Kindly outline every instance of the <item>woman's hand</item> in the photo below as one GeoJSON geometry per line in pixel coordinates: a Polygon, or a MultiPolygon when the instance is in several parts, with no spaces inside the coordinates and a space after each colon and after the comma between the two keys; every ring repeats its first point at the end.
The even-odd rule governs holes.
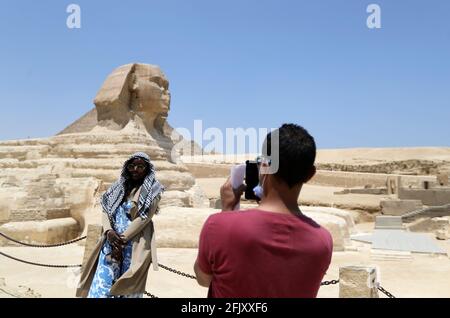
{"type": "Polygon", "coordinates": [[[113,230],[108,230],[106,234],[107,239],[111,246],[112,247],[111,258],[120,263],[123,259],[123,248],[125,247],[126,243],[122,235],[120,235],[116,232],[113,230]]]}
{"type": "Polygon", "coordinates": [[[113,230],[108,230],[106,234],[107,239],[113,248],[114,249],[121,250],[125,247],[126,243],[123,238],[123,237],[118,234],[113,230]]]}
{"type": "Polygon", "coordinates": [[[111,256],[116,262],[121,263],[123,259],[123,249],[121,248],[117,248],[113,247],[112,249],[111,256]]]}

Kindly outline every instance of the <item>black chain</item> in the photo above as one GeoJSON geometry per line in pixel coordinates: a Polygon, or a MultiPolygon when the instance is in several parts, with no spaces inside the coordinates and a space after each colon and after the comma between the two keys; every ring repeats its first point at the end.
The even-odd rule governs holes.
{"type": "Polygon", "coordinates": [[[4,253],[0,251],[0,255],[2,255],[13,260],[27,264],[32,265],[44,267],[55,268],[70,268],[79,267],[83,266],[81,264],[77,265],[59,265],[45,264],[32,262],[20,259],[17,258],[4,253]]]}
{"type": "Polygon", "coordinates": [[[396,298],[396,297],[382,287],[380,286],[378,286],[378,290],[380,291],[384,294],[389,298],[396,298]]]}
{"type": "Polygon", "coordinates": [[[327,281],[321,282],[320,286],[325,286],[337,284],[339,283],[339,280],[330,280],[332,281],[327,281]]]}
{"type": "MultiPolygon", "coordinates": [[[[54,268],[64,268],[81,267],[81,264],[77,265],[55,265],[36,263],[23,260],[14,257],[4,253],[0,251],[0,255],[2,255],[8,258],[24,263],[38,266],[54,268]]],[[[158,264],[158,266],[166,270],[185,277],[193,279],[196,279],[196,277],[192,275],[184,273],[161,264],[158,264]]],[[[324,281],[319,285],[323,286],[338,284],[340,280],[333,280],[329,281],[324,281]]],[[[390,298],[395,298],[393,295],[380,286],[379,285],[378,289],[390,298]]],[[[148,296],[152,298],[158,298],[158,297],[146,291],[144,293],[148,296]]]]}
{"type": "Polygon", "coordinates": [[[8,240],[9,240],[18,244],[25,246],[39,248],[43,248],[58,247],[67,245],[83,240],[87,238],[87,236],[85,236],[75,239],[65,242],[61,243],[45,245],[31,244],[19,241],[12,238],[1,232],[0,231],[0,236],[2,236],[8,240]]]}
{"type": "MultiPolygon", "coordinates": [[[[188,278],[195,279],[196,279],[196,277],[192,275],[176,270],[161,264],[158,264],[158,266],[166,270],[171,272],[188,278]]],[[[321,286],[324,286],[338,284],[339,282],[339,280],[333,280],[329,281],[325,281],[321,283],[321,286]]]]}
{"type": "Polygon", "coordinates": [[[171,272],[188,278],[195,279],[196,279],[196,277],[192,275],[188,274],[182,272],[171,268],[163,265],[162,264],[158,264],[158,266],[166,270],[171,272]]]}
{"type": "Polygon", "coordinates": [[[160,298],[146,291],[145,292],[144,291],[145,295],[149,296],[151,298],[160,298]]]}
{"type": "MultiPolygon", "coordinates": [[[[332,280],[330,281],[325,281],[321,283],[321,286],[325,285],[329,285],[338,284],[339,282],[339,280],[332,280]]],[[[176,272],[176,273],[181,275],[184,274],[180,272],[173,269],[171,269],[163,265],[159,265],[159,266],[172,272],[176,272]]],[[[146,291],[145,290],[144,294],[149,297],[152,298],[160,298],[156,296],[146,291]]],[[[189,275],[187,276],[192,277],[192,275],[191,275],[186,274],[182,276],[189,275]]]]}
{"type": "MultiPolygon", "coordinates": [[[[13,239],[0,232],[0,235],[14,242],[27,246],[43,248],[44,247],[53,247],[66,245],[82,240],[86,238],[86,236],[70,241],[63,243],[56,244],[50,245],[39,245],[24,243],[13,239]]],[[[24,263],[32,265],[47,267],[56,268],[61,268],[80,267],[83,265],[53,265],[36,263],[23,260],[13,257],[4,253],[0,252],[0,254],[11,259],[24,263]]],[[[195,279],[197,278],[193,275],[188,274],[169,267],[162,264],[158,264],[158,266],[168,271],[187,278],[195,279]]],[[[339,283],[339,280],[332,280],[330,281],[325,281],[320,284],[322,286],[334,285],[339,283]]],[[[377,288],[390,298],[396,298],[380,286],[377,288]]],[[[146,295],[152,298],[159,298],[154,295],[146,291],[145,292],[146,295]]]]}

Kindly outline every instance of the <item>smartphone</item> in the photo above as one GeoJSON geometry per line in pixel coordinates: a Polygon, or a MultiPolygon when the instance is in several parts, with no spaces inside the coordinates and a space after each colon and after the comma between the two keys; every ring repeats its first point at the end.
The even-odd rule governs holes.
{"type": "Polygon", "coordinates": [[[256,161],[253,161],[247,160],[246,163],[245,183],[246,183],[245,199],[250,200],[259,200],[254,193],[253,189],[259,184],[259,174],[258,165],[256,161]]]}

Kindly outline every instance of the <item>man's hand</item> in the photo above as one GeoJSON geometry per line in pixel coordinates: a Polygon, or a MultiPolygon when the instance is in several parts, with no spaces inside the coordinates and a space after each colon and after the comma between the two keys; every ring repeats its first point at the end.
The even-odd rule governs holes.
{"type": "Polygon", "coordinates": [[[240,202],[240,198],[244,192],[246,188],[246,185],[242,185],[237,189],[233,189],[231,184],[230,177],[229,177],[225,183],[222,186],[220,190],[221,201],[222,205],[222,211],[230,211],[234,210],[235,206],[240,202]]]}

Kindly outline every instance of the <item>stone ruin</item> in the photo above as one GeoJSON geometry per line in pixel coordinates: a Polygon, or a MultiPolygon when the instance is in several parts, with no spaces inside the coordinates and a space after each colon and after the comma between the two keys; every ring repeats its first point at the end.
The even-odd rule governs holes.
{"type": "Polygon", "coordinates": [[[157,176],[167,190],[161,203],[162,206],[196,207],[209,206],[186,166],[177,160],[176,153],[172,153],[175,144],[181,140],[167,122],[170,104],[169,82],[158,66],[146,64],[128,64],[117,68],[106,79],[94,100],[95,108],[56,135],[50,138],[4,141],[0,143],[0,231],[22,241],[51,243],[69,240],[86,231],[86,224],[99,222],[101,216],[99,202],[100,195],[118,178],[124,161],[135,151],[144,151],[150,155],[157,172],[157,176]]]}

